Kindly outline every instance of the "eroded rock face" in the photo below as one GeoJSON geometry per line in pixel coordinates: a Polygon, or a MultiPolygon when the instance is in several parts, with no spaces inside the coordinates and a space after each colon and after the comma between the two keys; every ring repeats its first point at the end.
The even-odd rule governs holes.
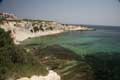
{"type": "Polygon", "coordinates": [[[18,80],[61,80],[60,76],[55,72],[51,70],[50,70],[47,76],[40,76],[34,75],[29,78],[27,77],[23,77],[19,79],[15,79],[18,80]]]}
{"type": "Polygon", "coordinates": [[[3,21],[3,22],[4,23],[0,24],[0,28],[2,28],[6,31],[11,31],[11,36],[13,39],[15,43],[16,44],[17,44],[26,39],[30,37],[35,37],[42,36],[46,35],[59,33],[63,31],[64,30],[57,28],[61,26],[60,24],[59,26],[57,25],[58,23],[51,21],[47,22],[49,21],[38,21],[40,20],[36,21],[32,21],[18,20],[9,21],[11,20],[7,21],[3,21]]]}

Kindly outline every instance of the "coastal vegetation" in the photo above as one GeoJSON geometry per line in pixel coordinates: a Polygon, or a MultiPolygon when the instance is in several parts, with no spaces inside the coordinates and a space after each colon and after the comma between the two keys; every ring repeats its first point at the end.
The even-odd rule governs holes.
{"type": "Polygon", "coordinates": [[[44,75],[48,72],[47,71],[44,66],[43,68],[42,65],[36,60],[34,58],[32,55],[32,54],[26,52],[24,48],[23,47],[19,47],[13,44],[13,41],[11,37],[10,36],[10,32],[6,32],[2,29],[0,29],[0,80],[4,80],[8,78],[14,78],[12,79],[18,78],[22,76],[30,76],[34,74],[40,74],[44,75]],[[37,67],[37,71],[36,69],[37,67]]]}

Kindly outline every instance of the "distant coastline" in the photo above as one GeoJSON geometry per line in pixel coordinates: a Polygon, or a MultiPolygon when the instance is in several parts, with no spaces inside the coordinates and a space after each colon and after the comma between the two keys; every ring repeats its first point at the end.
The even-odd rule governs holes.
{"type": "Polygon", "coordinates": [[[0,28],[2,28],[6,31],[11,31],[11,35],[14,40],[15,44],[19,44],[22,41],[28,38],[43,36],[56,34],[68,31],[77,31],[75,30],[84,31],[93,30],[95,29],[84,26],[79,25],[63,24],[59,23],[55,21],[39,20],[24,19],[20,19],[18,18],[13,14],[6,13],[2,13],[0,14],[1,18],[0,28]]]}

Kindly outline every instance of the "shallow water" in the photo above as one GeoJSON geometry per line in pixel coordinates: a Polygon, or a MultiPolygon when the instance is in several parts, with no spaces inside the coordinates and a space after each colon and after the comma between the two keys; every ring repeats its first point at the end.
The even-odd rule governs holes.
{"type": "Polygon", "coordinates": [[[95,53],[100,52],[111,53],[115,52],[113,53],[119,53],[120,51],[120,27],[107,27],[101,26],[97,27],[99,26],[94,26],[95,29],[96,27],[96,31],[78,31],[66,32],[64,33],[51,36],[41,37],[34,38],[25,40],[23,43],[29,45],[27,44],[31,45],[33,44],[37,45],[41,45],[41,44],[45,46],[52,45],[56,44],[71,50],[78,54],[82,55],[95,53]]]}

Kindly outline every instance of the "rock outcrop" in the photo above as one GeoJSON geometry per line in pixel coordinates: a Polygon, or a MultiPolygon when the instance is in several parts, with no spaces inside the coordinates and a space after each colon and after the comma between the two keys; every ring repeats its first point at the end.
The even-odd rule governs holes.
{"type": "Polygon", "coordinates": [[[60,76],[55,72],[51,70],[50,70],[47,76],[37,76],[35,75],[29,78],[27,77],[23,77],[19,79],[16,80],[61,80],[60,76]]]}

